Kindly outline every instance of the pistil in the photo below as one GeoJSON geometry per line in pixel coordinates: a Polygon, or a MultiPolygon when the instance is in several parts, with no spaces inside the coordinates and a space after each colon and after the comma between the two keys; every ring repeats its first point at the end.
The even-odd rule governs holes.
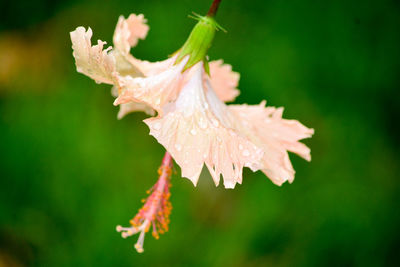
{"type": "Polygon", "coordinates": [[[143,247],[145,234],[152,228],[152,234],[154,238],[158,239],[160,234],[168,231],[169,217],[171,212],[172,206],[169,200],[170,196],[169,187],[171,186],[170,182],[170,178],[172,174],[172,170],[173,164],[171,155],[166,151],[162,163],[158,171],[159,178],[155,185],[149,190],[146,192],[149,194],[148,198],[144,200],[144,205],[130,222],[131,226],[129,227],[123,227],[119,225],[116,228],[123,238],[139,233],[139,237],[137,242],[135,245],[135,249],[140,253],[144,252],[143,247]]]}

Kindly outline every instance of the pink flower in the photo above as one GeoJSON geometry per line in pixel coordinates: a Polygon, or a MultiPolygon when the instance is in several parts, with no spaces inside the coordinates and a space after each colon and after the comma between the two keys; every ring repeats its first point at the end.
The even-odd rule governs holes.
{"type": "Polygon", "coordinates": [[[135,247],[138,252],[143,252],[144,235],[152,226],[154,238],[158,238],[159,233],[167,232],[171,207],[169,189],[173,158],[180,167],[182,176],[188,178],[196,186],[201,172],[205,164],[217,187],[222,177],[225,188],[234,188],[237,183],[242,183],[243,168],[247,167],[254,171],[260,170],[268,176],[274,184],[280,185],[286,181],[293,182],[295,172],[288,156],[288,152],[293,152],[307,160],[311,160],[310,149],[299,141],[312,136],[314,131],[295,120],[282,119],[283,108],[266,107],[266,101],[262,101],[259,105],[227,105],[223,102],[233,101],[240,93],[237,87],[240,75],[221,60],[208,62],[207,51],[211,44],[216,30],[222,29],[213,18],[220,2],[219,0],[214,1],[206,17],[198,16],[198,22],[183,47],[166,60],[154,63],[140,60],[130,54],[130,49],[136,45],[139,39],[144,39],[149,28],[143,15],[130,15],[127,20],[120,16],[113,38],[114,48],[110,47],[104,49],[105,42],[99,40],[95,46],[91,44],[92,30],[79,27],[71,33],[72,46],[78,72],[85,74],[99,83],[113,84],[112,95],[116,98],[113,105],[120,105],[118,119],[133,111],[143,111],[152,116],[144,121],[150,127],[150,133],[167,150],[159,170],[159,179],[149,192],[149,196],[138,213],[130,222],[131,226],[127,227],[117,226],[117,230],[124,238],[138,233],[139,237],[135,247]]]}
{"type": "Polygon", "coordinates": [[[71,36],[78,70],[99,82],[114,84],[115,105],[121,105],[119,118],[132,111],[145,111],[152,116],[155,109],[159,115],[144,121],[150,128],[150,134],[166,148],[181,168],[182,176],[188,178],[196,185],[203,166],[207,167],[216,185],[218,186],[221,174],[226,188],[234,188],[237,183],[242,183],[242,167],[248,167],[254,171],[261,170],[276,184],[280,185],[286,181],[292,182],[295,174],[288,155],[288,151],[295,153],[310,161],[310,150],[298,140],[310,137],[314,131],[293,120],[282,119],[282,108],[265,107],[265,101],[258,105],[225,105],[222,101],[232,101],[240,92],[236,89],[240,75],[232,71],[230,65],[223,64],[222,60],[210,62],[209,65],[204,65],[203,61],[193,62],[190,53],[183,55],[184,47],[172,57],[164,61],[153,63],[136,59],[129,52],[130,48],[136,44],[139,38],[144,39],[148,29],[143,15],[132,15],[126,20],[120,17],[114,36],[115,49],[102,50],[104,43],[100,41],[95,47],[90,44],[91,30],[85,31],[80,26],[71,36]],[[210,73],[205,72],[209,68],[210,73]]]}

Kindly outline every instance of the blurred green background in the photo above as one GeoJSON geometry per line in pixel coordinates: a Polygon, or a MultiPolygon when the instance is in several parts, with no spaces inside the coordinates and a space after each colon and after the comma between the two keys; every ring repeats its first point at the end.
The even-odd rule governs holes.
{"type": "Polygon", "coordinates": [[[219,23],[229,31],[225,34],[219,31],[209,54],[211,59],[223,59],[241,74],[239,103],[257,104],[265,98],[269,105],[285,107],[284,117],[297,119],[316,130],[315,137],[304,142],[311,147],[313,160],[309,163],[292,154],[291,158],[297,172],[295,182],[278,188],[259,172],[245,171],[243,184],[231,191],[214,186],[208,172],[204,171],[197,188],[178,174],[173,176],[171,230],[156,240],[147,235],[142,256],[133,249],[137,236],[125,240],[114,230],[117,224],[125,225],[141,206],[140,200],[156,180],[163,149],[148,133],[148,128],[142,121],[146,114],[132,114],[120,121],[116,120],[117,108],[112,105],[110,86],[97,84],[75,70],[69,35],[77,26],[91,26],[95,38],[110,42],[119,14],[144,13],[151,27],[148,38],[131,51],[137,58],[160,61],[183,44],[195,22],[187,17],[192,11],[205,14],[212,0],[73,1],[1,1],[0,51],[0,266],[399,266],[400,219],[399,208],[400,194],[399,167],[400,3],[394,0],[317,1],[313,0],[265,1],[223,0],[217,17],[219,23]]]}

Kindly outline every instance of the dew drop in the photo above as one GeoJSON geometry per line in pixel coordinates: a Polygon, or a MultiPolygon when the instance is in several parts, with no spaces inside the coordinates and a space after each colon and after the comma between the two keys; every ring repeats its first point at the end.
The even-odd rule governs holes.
{"type": "Polygon", "coordinates": [[[175,144],[175,147],[177,151],[181,151],[182,147],[180,144],[175,144]]]}
{"type": "Polygon", "coordinates": [[[198,132],[194,129],[191,129],[190,133],[193,135],[196,135],[197,133],[198,132]]]}
{"type": "Polygon", "coordinates": [[[242,150],[243,148],[242,144],[239,144],[239,149],[242,150]]]}
{"type": "Polygon", "coordinates": [[[244,150],[242,153],[242,155],[246,157],[250,155],[250,152],[248,150],[244,150]]]}
{"type": "Polygon", "coordinates": [[[215,127],[218,127],[219,126],[219,122],[215,119],[212,119],[212,122],[215,127]]]}
{"type": "Polygon", "coordinates": [[[202,129],[206,129],[207,127],[207,122],[202,118],[200,118],[198,124],[199,122],[199,127],[202,129]]]}
{"type": "Polygon", "coordinates": [[[161,128],[161,123],[158,122],[154,124],[153,129],[156,130],[160,130],[161,128]]]}

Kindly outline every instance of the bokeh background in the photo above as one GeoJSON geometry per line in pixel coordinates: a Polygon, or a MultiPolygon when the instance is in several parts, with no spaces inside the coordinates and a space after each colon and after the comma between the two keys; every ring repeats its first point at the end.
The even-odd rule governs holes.
{"type": "Polygon", "coordinates": [[[197,188],[177,173],[173,176],[172,199],[173,209],[169,231],[157,241],[148,235],[145,240],[145,252],[141,255],[134,250],[135,237],[124,240],[114,229],[117,224],[125,225],[141,206],[141,200],[157,178],[156,172],[163,155],[163,149],[148,133],[148,128],[142,121],[146,114],[132,114],[120,121],[116,120],[117,108],[112,105],[110,86],[97,84],[75,70],[69,35],[78,25],[93,27],[94,38],[110,42],[119,14],[144,13],[151,27],[148,38],[131,51],[137,58],[159,61],[182,46],[195,22],[187,17],[192,11],[205,14],[211,1],[174,0],[56,1],[39,0],[27,1],[1,1],[0,51],[0,266],[399,266],[400,218],[399,209],[400,193],[399,166],[400,4],[394,0],[358,0],[317,1],[313,0],[265,1],[223,0],[217,18],[228,33],[219,32],[209,53],[211,59],[223,59],[241,74],[239,103],[257,104],[265,98],[269,105],[285,107],[284,117],[297,119],[316,130],[315,137],[304,142],[312,148],[313,161],[309,163],[292,154],[291,158],[297,172],[295,182],[278,188],[259,172],[245,171],[243,184],[232,190],[215,187],[208,173],[204,170],[197,188]]]}

